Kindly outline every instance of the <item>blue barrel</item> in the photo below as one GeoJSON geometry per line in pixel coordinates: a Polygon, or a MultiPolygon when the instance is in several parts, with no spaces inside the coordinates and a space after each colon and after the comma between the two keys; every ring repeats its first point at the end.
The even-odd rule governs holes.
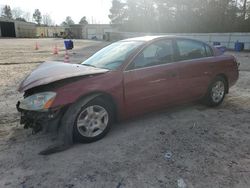
{"type": "Polygon", "coordinates": [[[74,45],[73,47],[73,41],[71,40],[66,40],[64,41],[65,49],[69,50],[73,49],[74,45]]]}
{"type": "Polygon", "coordinates": [[[213,46],[218,46],[222,44],[219,42],[215,42],[217,41],[213,42],[213,46]]]}
{"type": "Polygon", "coordinates": [[[235,51],[239,52],[244,50],[244,43],[240,42],[236,42],[235,45],[235,51]]]}

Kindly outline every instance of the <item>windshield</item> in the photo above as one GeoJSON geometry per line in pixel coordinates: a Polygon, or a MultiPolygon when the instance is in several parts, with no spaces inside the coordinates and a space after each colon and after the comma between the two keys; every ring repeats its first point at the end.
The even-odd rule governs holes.
{"type": "Polygon", "coordinates": [[[116,70],[121,64],[123,64],[126,59],[133,51],[134,50],[142,44],[144,42],[138,41],[118,41],[120,42],[116,42],[102,49],[86,60],[81,64],[83,65],[90,66],[112,70],[116,70]]]}

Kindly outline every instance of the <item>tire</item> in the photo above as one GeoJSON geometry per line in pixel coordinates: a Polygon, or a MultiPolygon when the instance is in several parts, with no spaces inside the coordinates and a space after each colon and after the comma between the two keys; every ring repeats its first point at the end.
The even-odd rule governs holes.
{"type": "Polygon", "coordinates": [[[217,76],[211,83],[208,88],[205,98],[205,104],[211,107],[214,107],[220,105],[223,101],[226,94],[227,89],[227,85],[226,81],[223,77],[219,76],[217,76]]]}
{"type": "Polygon", "coordinates": [[[64,115],[67,117],[64,117],[65,121],[69,122],[70,125],[73,126],[73,141],[75,142],[88,143],[93,142],[99,140],[105,136],[109,131],[114,120],[114,114],[112,105],[107,102],[101,98],[97,97],[86,103],[84,99],[69,107],[68,111],[69,112],[64,115]],[[102,115],[103,115],[103,118],[98,118],[98,117],[102,115]],[[102,128],[98,128],[99,125],[102,128]],[[99,116],[98,115],[99,112],[99,116]]]}

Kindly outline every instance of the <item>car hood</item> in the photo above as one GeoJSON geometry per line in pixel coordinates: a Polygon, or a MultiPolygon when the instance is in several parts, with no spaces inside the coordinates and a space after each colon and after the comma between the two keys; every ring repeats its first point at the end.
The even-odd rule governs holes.
{"type": "Polygon", "coordinates": [[[54,61],[50,61],[44,63],[39,66],[24,79],[21,83],[18,89],[19,92],[23,92],[31,88],[38,86],[47,84],[64,79],[69,78],[87,75],[90,75],[104,73],[109,71],[108,69],[104,69],[86,66],[79,64],[72,64],[54,61]]]}

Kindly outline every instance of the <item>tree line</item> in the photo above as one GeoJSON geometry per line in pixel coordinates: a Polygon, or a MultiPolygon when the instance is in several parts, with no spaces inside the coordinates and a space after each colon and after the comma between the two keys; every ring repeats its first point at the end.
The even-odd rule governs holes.
{"type": "Polygon", "coordinates": [[[140,32],[168,32],[172,33],[179,32],[250,32],[250,4],[249,0],[113,0],[109,16],[111,23],[118,27],[121,31],[140,32]]]}
{"type": "MultiPolygon", "coordinates": [[[[28,12],[23,11],[22,9],[18,7],[13,9],[8,5],[6,5],[2,7],[0,16],[2,17],[15,20],[27,22],[33,21],[37,23],[39,25],[43,25],[52,26],[56,24],[48,13],[42,14],[40,10],[39,9],[35,9],[31,19],[31,14],[28,12]]],[[[71,17],[69,16],[67,16],[63,22],[60,24],[63,26],[67,26],[75,24],[75,23],[71,17]]],[[[82,25],[88,24],[88,22],[86,16],[84,16],[80,19],[79,24],[84,24],[82,25]]]]}

